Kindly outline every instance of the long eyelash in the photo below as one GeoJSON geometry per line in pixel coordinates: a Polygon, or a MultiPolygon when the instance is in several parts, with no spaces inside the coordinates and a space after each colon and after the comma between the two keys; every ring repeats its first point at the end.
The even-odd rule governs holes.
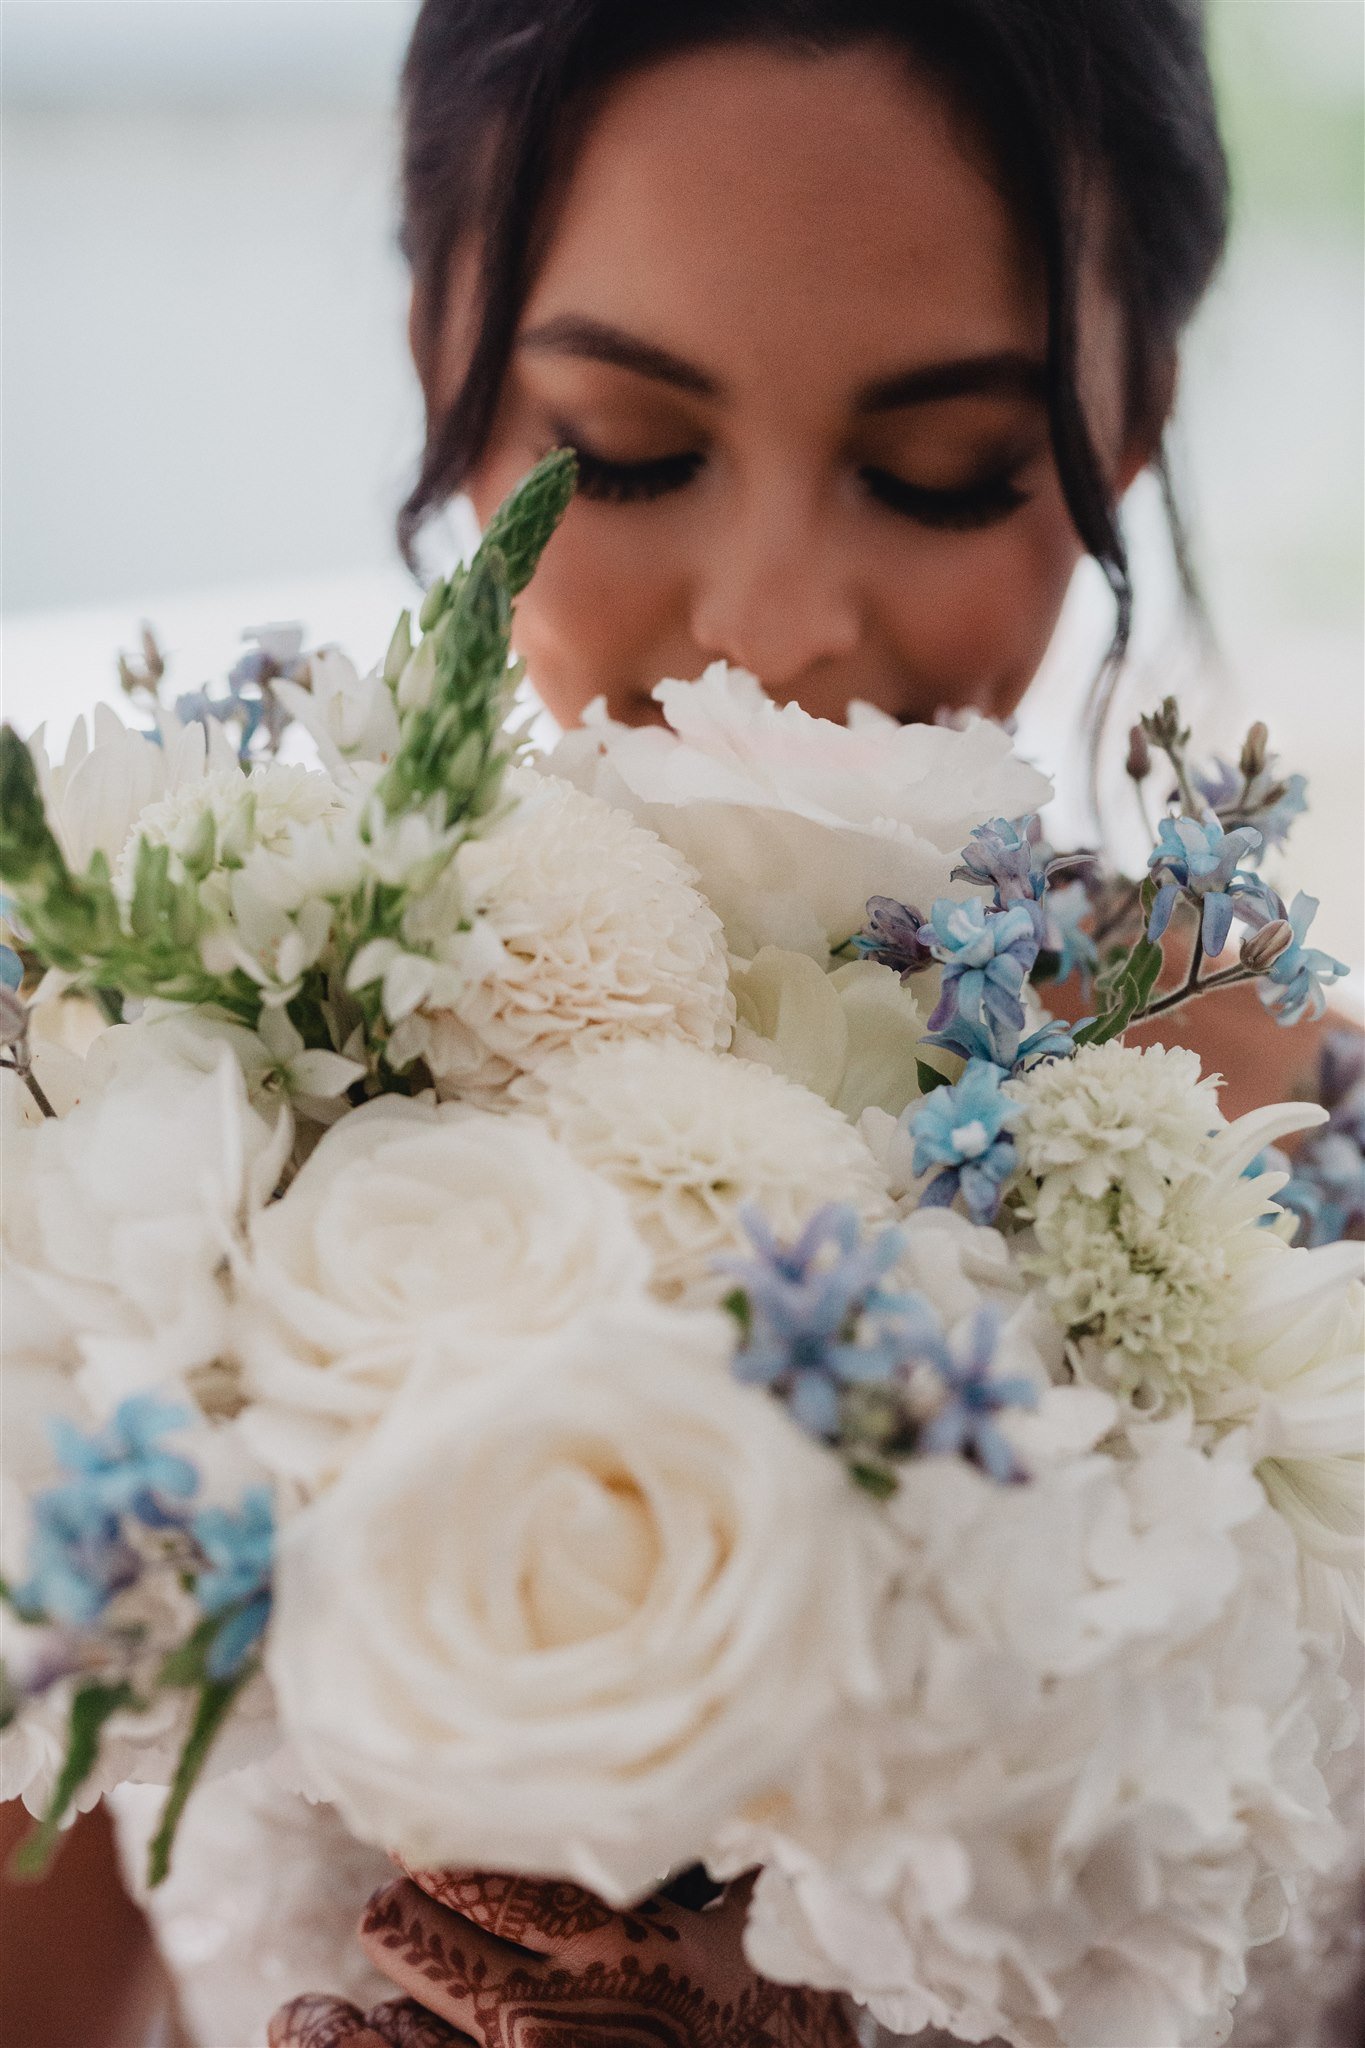
{"type": "Polygon", "coordinates": [[[704,458],[699,452],[691,451],[638,462],[614,462],[598,456],[578,445],[574,444],[578,463],[578,490],[585,497],[596,501],[621,503],[653,500],[685,487],[695,476],[704,458]]]}
{"type": "Polygon", "coordinates": [[[1028,501],[1028,494],[1019,487],[1014,470],[1001,471],[959,488],[940,489],[914,485],[884,470],[868,467],[860,473],[871,495],[888,508],[929,527],[952,530],[968,530],[998,523],[1028,501]]]}

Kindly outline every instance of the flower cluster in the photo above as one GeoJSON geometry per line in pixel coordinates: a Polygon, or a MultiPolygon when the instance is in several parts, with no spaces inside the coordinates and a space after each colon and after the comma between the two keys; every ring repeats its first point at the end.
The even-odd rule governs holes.
{"type": "Polygon", "coordinates": [[[1136,782],[1164,750],[1177,781],[1145,878],[1129,883],[1046,847],[1036,813],[1048,788],[993,726],[902,728],[864,708],[836,727],[723,667],[660,687],[661,727],[590,721],[547,761],[530,761],[512,711],[511,608],[572,489],[572,458],[546,460],[370,671],[263,633],[221,693],[196,693],[148,739],[103,715],[58,764],[9,733],[0,744],[0,999],[5,1409],[0,1787],[41,1811],[36,1858],[73,1807],[134,1776],[166,1786],[154,1878],[201,1769],[275,1747],[359,1837],[408,1859],[562,1875],[623,1904],[693,1861],[724,1875],[759,1864],[747,1943],[766,1973],[846,1990],[890,2025],[1050,2047],[1195,2043],[1220,2024],[1248,1947],[1295,1872],[1334,1853],[1321,1760],[1335,1738],[1335,1662],[1360,1613],[1362,1288],[1348,1231],[1359,1219],[1360,1072],[1334,1051],[1329,1111],[1289,1104],[1229,1124],[1192,1054],[1127,1046],[1124,1029],[1213,988],[1255,980],[1280,1021],[1317,1010],[1338,966],[1307,943],[1311,898],[1284,905],[1254,865],[1303,801],[1251,735],[1237,771],[1198,781],[1173,708],[1147,721],[1129,759],[1136,782]],[[1095,1015],[1074,1028],[1046,1014],[1037,992],[1074,974],[1092,986],[1095,1015]],[[1279,1137],[1313,1127],[1294,1168],[1247,1171],[1279,1137]],[[312,742],[312,766],[277,757],[286,719],[312,742]],[[1238,919],[1247,929],[1235,965],[1204,975],[1238,919]],[[1183,981],[1171,985],[1166,948],[1197,929],[1183,981]]]}

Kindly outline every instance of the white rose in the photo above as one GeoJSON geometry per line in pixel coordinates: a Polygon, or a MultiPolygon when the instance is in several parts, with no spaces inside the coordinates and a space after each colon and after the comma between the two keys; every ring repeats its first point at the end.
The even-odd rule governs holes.
{"type": "Polygon", "coordinates": [[[346,1116],[325,1135],[282,1199],[256,1217],[242,1282],[245,1300],[238,1339],[253,1403],[241,1425],[267,1464],[314,1487],[332,1475],[417,1363],[436,1359],[447,1373],[495,1339],[512,1344],[552,1333],[597,1305],[644,1295],[651,1266],[622,1194],[575,1161],[537,1121],[450,1105],[438,1107],[387,1095],[346,1116]]]}
{"type": "Polygon", "coordinates": [[[897,1117],[920,1094],[915,1058],[927,1027],[917,999],[892,970],[869,960],[855,961],[828,973],[806,954],[765,946],[749,965],[736,964],[731,977],[739,1015],[731,1050],[739,1057],[761,1062],[822,1097],[854,1122],[871,1106],[897,1117]]]}
{"type": "Polygon", "coordinates": [[[285,1726],[314,1782],[358,1834],[425,1864],[468,1864],[574,1878],[618,1905],[643,1894],[696,1855],[718,1819],[774,1783],[849,1687],[868,1677],[864,1621],[876,1594],[877,1512],[768,1397],[735,1384],[725,1369],[734,1338],[724,1318],[645,1307],[578,1321],[521,1372],[486,1372],[442,1388],[416,1383],[330,1491],[291,1522],[281,1545],[269,1663],[285,1726]]]}
{"type": "Polygon", "coordinates": [[[823,957],[863,927],[868,897],[882,893],[927,912],[935,898],[950,891],[950,872],[975,826],[996,815],[1012,817],[1037,809],[1052,793],[1046,778],[1014,756],[1006,733],[983,720],[961,730],[859,718],[849,727],[812,717],[793,702],[778,708],[752,676],[717,662],[695,683],[664,681],[654,691],[671,729],[621,727],[601,717],[561,741],[550,761],[554,770],[636,816],[687,857],[700,876],[702,888],[723,920],[732,949],[747,958],[767,943],[823,957]]]}
{"type": "Polygon", "coordinates": [[[228,1049],[182,1039],[173,1025],[116,1027],[98,1039],[86,1064],[81,1100],[61,1119],[7,1128],[3,1150],[5,1193],[0,1278],[5,1300],[5,1353],[52,1357],[77,1376],[91,1407],[101,1412],[131,1394],[213,1362],[226,1346],[230,1300],[224,1268],[249,1212],[269,1198],[292,1136],[287,1114],[272,1125],[249,1108],[241,1070],[228,1049]]]}

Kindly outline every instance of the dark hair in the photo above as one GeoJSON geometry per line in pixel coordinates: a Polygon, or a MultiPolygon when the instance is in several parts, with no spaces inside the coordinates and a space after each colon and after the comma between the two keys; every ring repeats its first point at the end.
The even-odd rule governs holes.
{"type": "MultiPolygon", "coordinates": [[[[409,561],[422,519],[461,486],[489,434],[519,317],[542,247],[548,204],[596,103],[613,81],[669,56],[714,43],[762,42],[813,53],[876,39],[940,82],[975,129],[1044,261],[1049,315],[1047,398],[1055,457],[1070,514],[1085,548],[1102,565],[1117,602],[1116,635],[1095,693],[1101,717],[1129,636],[1132,596],[1125,546],[1082,413],[1076,378],[1076,309],[1082,210],[1087,197],[1103,192],[1110,226],[1109,267],[1127,313],[1129,418],[1159,431],[1177,338],[1215,272],[1227,236],[1228,184],[1205,51],[1201,0],[423,0],[403,71],[403,244],[416,289],[415,354],[428,389],[456,251],[477,233],[482,262],[476,325],[464,384],[444,414],[430,410],[421,472],[398,517],[399,540],[409,561]]],[[[1196,595],[1164,459],[1158,462],[1183,581],[1196,595]]]]}

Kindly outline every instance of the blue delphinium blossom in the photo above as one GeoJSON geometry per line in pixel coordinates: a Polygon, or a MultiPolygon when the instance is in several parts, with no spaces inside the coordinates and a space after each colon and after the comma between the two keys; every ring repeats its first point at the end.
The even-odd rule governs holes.
{"type": "Polygon", "coordinates": [[[1045,887],[1045,860],[1039,861],[1040,850],[1030,835],[1038,820],[1031,815],[1012,822],[998,817],[974,829],[960,864],[951,871],[951,879],[963,879],[991,889],[998,909],[1038,901],[1045,887]]]}
{"type": "Polygon", "coordinates": [[[1164,934],[1178,900],[1184,895],[1202,904],[1202,939],[1206,955],[1218,956],[1226,944],[1237,905],[1232,885],[1241,861],[1255,853],[1261,846],[1261,834],[1252,827],[1240,827],[1228,833],[1214,817],[1202,822],[1184,817],[1160,819],[1157,844],[1147,864],[1158,885],[1148,924],[1148,939],[1154,942],[1164,934]]]}
{"type": "Polygon", "coordinates": [[[1266,847],[1282,848],[1296,819],[1307,811],[1307,779],[1301,772],[1282,777],[1276,772],[1272,757],[1248,785],[1241,769],[1217,756],[1206,770],[1196,772],[1193,778],[1197,792],[1214,812],[1232,815],[1236,822],[1258,828],[1266,847]]]}
{"type": "Polygon", "coordinates": [[[95,1622],[116,1594],[135,1582],[141,1572],[141,1558],[124,1537],[118,1516],[109,1512],[82,1486],[77,1483],[45,1489],[33,1501],[26,1581],[14,1591],[19,1610],[75,1627],[86,1627],[95,1622]]]}
{"type": "Polygon", "coordinates": [[[198,1488],[198,1473],[190,1460],[162,1448],[160,1439],[189,1422],[189,1413],[181,1406],[148,1393],[125,1398],[102,1428],[87,1435],[63,1418],[54,1419],[48,1428],[58,1461],[77,1487],[105,1514],[132,1515],[150,1527],[178,1526],[184,1514],[173,1505],[190,1499],[198,1488]]]}
{"type": "Polygon", "coordinates": [[[1263,1003],[1281,1025],[1293,1025],[1306,1016],[1317,1020],[1326,1008],[1325,988],[1349,973],[1346,964],[1320,950],[1303,944],[1318,907],[1318,900],[1299,891],[1287,911],[1281,910],[1294,935],[1293,941],[1259,978],[1259,992],[1263,1003]]]}
{"type": "Polygon", "coordinates": [[[1012,1407],[1035,1408],[1038,1392],[1029,1380],[1020,1377],[991,1378],[991,1369],[1000,1331],[1000,1314],[988,1306],[978,1310],[956,1354],[946,1343],[934,1364],[945,1385],[945,1400],[921,1429],[918,1448],[925,1453],[964,1456],[980,1466],[989,1476],[1004,1483],[1026,1477],[1009,1442],[994,1420],[1001,1410],[1012,1407]]]}
{"type": "Polygon", "coordinates": [[[778,1240],[760,1213],[747,1208],[741,1217],[756,1251],[755,1258],[717,1260],[717,1269],[734,1277],[749,1310],[746,1337],[734,1361],[735,1375],[745,1383],[764,1386],[784,1397],[801,1427],[829,1442],[838,1438],[843,1387],[889,1379],[902,1353],[898,1341],[870,1329],[859,1342],[858,1320],[863,1314],[886,1315],[903,1311],[904,1299],[883,1292],[880,1282],[905,1248],[901,1233],[891,1228],[863,1246],[856,1212],[845,1203],[821,1207],[791,1244],[778,1240]]]}
{"type": "Polygon", "coordinates": [[[934,904],[926,937],[944,970],[941,998],[929,1021],[932,1042],[972,1055],[979,1043],[979,1030],[985,1031],[994,1061],[1007,1068],[1013,1064],[1025,1022],[1021,993],[1040,949],[1032,906],[1020,903],[1003,910],[990,910],[975,898],[963,902],[942,897],[934,904]]]}
{"type": "Polygon", "coordinates": [[[0,943],[0,985],[12,992],[17,992],[21,987],[24,976],[23,962],[17,952],[7,945],[0,943]]]}
{"type": "Polygon", "coordinates": [[[255,1486],[245,1493],[238,1513],[219,1508],[202,1509],[193,1519],[191,1530],[210,1567],[196,1577],[194,1592],[199,1607],[206,1616],[226,1616],[224,1624],[212,1639],[205,1662],[210,1677],[221,1680],[237,1675],[261,1638],[269,1621],[275,1528],[269,1489],[255,1486]]]}
{"type": "Polygon", "coordinates": [[[973,1222],[987,1223],[995,1219],[1004,1183],[1015,1168],[1015,1146],[1007,1133],[1018,1115],[1016,1105],[1002,1092],[1005,1070],[987,1060],[971,1059],[956,1085],[939,1087],[905,1113],[906,1126],[914,1142],[913,1167],[916,1175],[939,1169],[922,1198],[926,1206],[948,1206],[960,1192],[973,1222]]]}
{"type": "Polygon", "coordinates": [[[183,1408],[149,1394],[127,1398],[104,1427],[88,1435],[59,1417],[48,1428],[64,1481],[39,1493],[34,1500],[29,1579],[17,1594],[20,1606],[78,1626],[93,1623],[114,1595],[137,1579],[142,1562],[124,1527],[128,1517],[154,1528],[183,1525],[183,1510],[175,1507],[196,1492],[199,1478],[191,1462],[161,1448],[160,1438],[189,1419],[183,1408]]]}
{"type": "Polygon", "coordinates": [[[926,921],[917,909],[889,897],[879,895],[869,898],[866,907],[866,925],[853,941],[854,948],[862,956],[893,969],[904,982],[933,963],[934,956],[924,937],[926,921]]]}

